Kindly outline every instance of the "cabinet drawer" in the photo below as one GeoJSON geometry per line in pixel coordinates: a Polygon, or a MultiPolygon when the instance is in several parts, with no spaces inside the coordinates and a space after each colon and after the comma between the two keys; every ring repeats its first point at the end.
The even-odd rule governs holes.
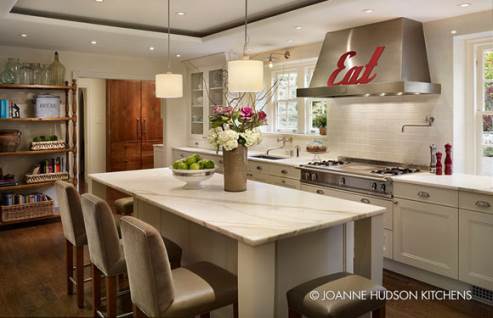
{"type": "Polygon", "coordinates": [[[385,229],[384,230],[384,239],[383,256],[387,258],[392,259],[393,248],[392,243],[393,243],[392,238],[393,233],[391,230],[385,229]]]}
{"type": "Polygon", "coordinates": [[[269,168],[269,164],[268,164],[261,162],[256,161],[248,160],[248,172],[254,174],[268,174],[269,168]]]}
{"type": "Polygon", "coordinates": [[[476,211],[489,213],[493,214],[493,195],[487,195],[461,191],[459,194],[459,208],[466,209],[476,211]]]}
{"type": "Polygon", "coordinates": [[[293,179],[300,180],[301,176],[301,172],[300,169],[291,166],[275,164],[270,164],[266,166],[266,173],[270,174],[271,175],[280,177],[293,179]]]}
{"type": "Polygon", "coordinates": [[[271,184],[282,186],[295,189],[300,189],[300,181],[298,180],[287,178],[278,177],[274,176],[270,176],[266,179],[268,180],[267,182],[271,184]]]}
{"type": "Polygon", "coordinates": [[[326,187],[319,187],[302,185],[300,189],[307,191],[343,199],[374,205],[382,207],[386,209],[384,215],[384,228],[392,231],[393,225],[393,212],[394,202],[377,198],[339,190],[326,187]]]}
{"type": "Polygon", "coordinates": [[[423,202],[433,203],[453,207],[458,207],[458,191],[431,187],[419,185],[398,182],[394,182],[393,186],[394,192],[394,196],[398,198],[403,198],[423,202]]]}

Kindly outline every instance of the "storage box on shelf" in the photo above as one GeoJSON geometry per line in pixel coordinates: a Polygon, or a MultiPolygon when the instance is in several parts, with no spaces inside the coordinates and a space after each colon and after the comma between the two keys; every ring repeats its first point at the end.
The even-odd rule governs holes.
{"type": "MultiPolygon", "coordinates": [[[[18,149],[8,152],[0,152],[0,166],[7,168],[11,161],[4,165],[1,160],[13,160],[7,158],[12,156],[31,158],[41,155],[63,154],[64,169],[50,171],[38,174],[27,174],[25,181],[0,187],[0,192],[13,191],[17,192],[31,189],[46,188],[54,185],[57,180],[71,180],[76,186],[77,182],[77,160],[69,160],[77,156],[77,135],[76,118],[77,110],[76,97],[77,88],[75,80],[70,84],[66,81],[64,85],[39,85],[17,84],[0,84],[0,90],[4,96],[15,90],[18,99],[19,92],[26,95],[38,90],[38,96],[42,96],[34,106],[34,113],[39,117],[0,118],[0,127],[25,129],[26,125],[35,124],[41,126],[36,126],[37,131],[43,130],[45,125],[51,136],[53,125],[59,125],[66,136],[59,136],[61,140],[37,140],[31,143],[29,149],[18,149]],[[65,98],[65,111],[61,115],[56,93],[65,98]]],[[[20,211],[16,217],[10,215],[7,222],[2,215],[2,224],[28,221],[53,217],[53,199],[48,202],[39,202],[20,205],[14,208],[2,206],[2,211],[20,211]]]]}
{"type": "Polygon", "coordinates": [[[21,204],[5,206],[0,206],[1,216],[1,223],[4,224],[19,223],[19,222],[37,219],[43,219],[49,217],[54,216],[53,204],[53,200],[50,200],[38,202],[21,204]]]}

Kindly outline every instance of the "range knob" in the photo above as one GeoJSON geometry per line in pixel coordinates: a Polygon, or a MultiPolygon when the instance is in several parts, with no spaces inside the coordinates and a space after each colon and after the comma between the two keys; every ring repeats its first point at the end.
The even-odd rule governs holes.
{"type": "Polygon", "coordinates": [[[380,187],[380,191],[382,192],[386,192],[386,185],[385,184],[381,184],[380,187]]]}
{"type": "Polygon", "coordinates": [[[377,184],[375,181],[373,184],[372,182],[371,189],[374,191],[378,190],[377,189],[377,184]]]}
{"type": "Polygon", "coordinates": [[[303,179],[306,180],[310,180],[311,178],[311,173],[309,172],[305,172],[303,175],[303,179]]]}
{"type": "Polygon", "coordinates": [[[346,183],[346,179],[343,177],[342,176],[339,180],[339,185],[340,185],[344,186],[346,183]]]}
{"type": "Polygon", "coordinates": [[[317,173],[312,173],[311,176],[311,180],[313,181],[317,181],[318,177],[317,173]]]}

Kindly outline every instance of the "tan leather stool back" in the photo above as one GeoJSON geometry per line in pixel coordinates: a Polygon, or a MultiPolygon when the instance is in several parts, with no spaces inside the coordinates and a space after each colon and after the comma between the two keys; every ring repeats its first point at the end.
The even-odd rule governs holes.
{"type": "Polygon", "coordinates": [[[92,263],[102,272],[107,276],[116,275],[125,272],[125,261],[118,234],[117,227],[110,208],[105,201],[91,194],[84,194],[81,201],[88,242],[90,258],[92,263]]]}
{"type": "Polygon", "coordinates": [[[58,200],[60,208],[60,212],[64,236],[73,246],[82,246],[87,243],[86,236],[86,232],[81,208],[81,204],[79,194],[75,187],[70,183],[62,181],[57,181],[55,185],[58,200]]]}
{"type": "Polygon", "coordinates": [[[174,297],[174,292],[173,279],[166,249],[160,234],[155,228],[133,217],[128,216],[121,218],[121,226],[125,256],[126,256],[127,266],[132,302],[137,306],[149,317],[157,317],[167,309],[173,301],[174,297]]]}

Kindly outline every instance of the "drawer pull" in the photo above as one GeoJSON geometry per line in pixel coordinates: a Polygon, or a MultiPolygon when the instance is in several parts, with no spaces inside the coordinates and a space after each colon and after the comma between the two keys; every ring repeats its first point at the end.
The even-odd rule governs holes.
{"type": "Polygon", "coordinates": [[[284,180],[280,181],[284,184],[286,183],[286,180],[284,180]]]}
{"type": "Polygon", "coordinates": [[[254,175],[251,173],[247,173],[248,178],[249,177],[252,177],[254,175]]]}
{"type": "Polygon", "coordinates": [[[478,207],[481,208],[490,208],[491,206],[491,204],[489,202],[485,201],[478,201],[474,204],[478,207]]]}
{"type": "Polygon", "coordinates": [[[362,198],[360,201],[363,203],[368,204],[370,204],[370,200],[366,198],[362,198]]]}
{"type": "Polygon", "coordinates": [[[320,194],[324,194],[324,191],[319,189],[315,191],[317,192],[315,193],[320,194]]]}
{"type": "Polygon", "coordinates": [[[181,153],[180,156],[182,158],[186,157],[185,156],[185,154],[181,153]]]}
{"type": "Polygon", "coordinates": [[[430,194],[428,192],[420,191],[417,195],[422,198],[430,198],[430,194]]]}
{"type": "Polygon", "coordinates": [[[256,169],[260,171],[262,170],[262,167],[261,166],[257,166],[256,169]]]}
{"type": "Polygon", "coordinates": [[[287,173],[288,175],[288,171],[284,169],[280,171],[282,172],[281,173],[286,175],[287,173]]]}
{"type": "Polygon", "coordinates": [[[219,159],[221,160],[218,160],[219,164],[223,164],[223,160],[219,159]]]}

